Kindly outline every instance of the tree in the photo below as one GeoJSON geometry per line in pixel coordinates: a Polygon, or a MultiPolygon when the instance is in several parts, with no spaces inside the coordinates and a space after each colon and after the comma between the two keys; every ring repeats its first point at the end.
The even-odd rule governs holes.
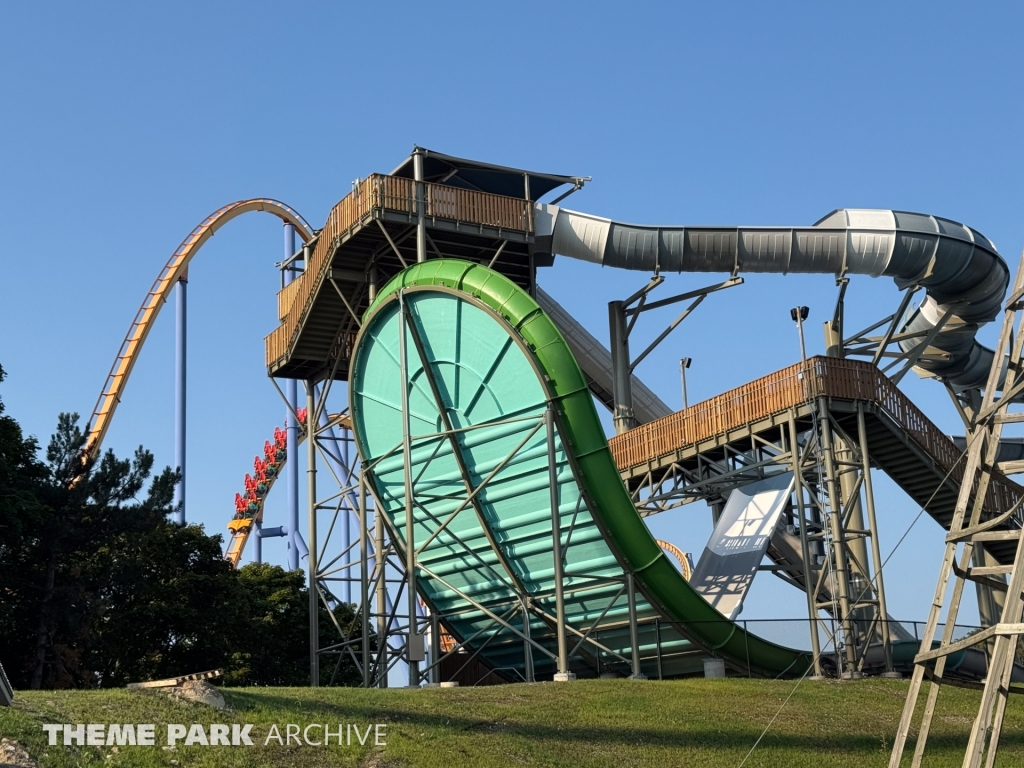
{"type": "Polygon", "coordinates": [[[231,627],[238,603],[237,580],[222,557],[219,537],[208,537],[197,527],[178,528],[168,521],[177,474],[167,467],[153,479],[142,501],[138,499],[152,472],[153,456],[140,446],[131,460],[119,460],[108,450],[99,461],[83,461],[84,436],[75,414],[60,414],[56,431],[47,448],[45,465],[28,465],[28,471],[15,472],[21,484],[31,487],[29,513],[17,517],[17,537],[4,541],[2,575],[6,593],[0,623],[0,646],[16,688],[122,686],[125,682],[222,665],[229,657],[231,627]]]}
{"type": "Polygon", "coordinates": [[[92,603],[102,620],[95,621],[85,645],[87,652],[85,666],[94,672],[103,686],[119,686],[131,681],[164,678],[228,665],[237,628],[244,615],[239,582],[229,563],[223,558],[221,537],[207,536],[199,525],[180,527],[162,517],[145,530],[122,532],[110,538],[83,566],[82,577],[93,586],[92,603]]]}
{"type": "MultiPolygon", "coordinates": [[[[302,573],[255,563],[235,571],[223,557],[221,536],[207,536],[200,526],[180,527],[169,521],[178,474],[167,468],[152,477],[153,456],[140,446],[131,459],[120,460],[109,450],[98,460],[83,460],[84,437],[76,414],[61,414],[42,461],[37,458],[39,447],[4,411],[0,401],[0,656],[15,688],[106,687],[224,667],[229,684],[308,685],[308,594],[302,573]]],[[[332,611],[320,606],[321,648],[338,642],[335,620],[348,632],[356,624],[351,607],[339,604],[332,611]]],[[[361,678],[348,652],[322,664],[322,684],[357,684],[361,678]]]]}
{"type": "MultiPolygon", "coordinates": [[[[34,438],[24,436],[20,427],[14,419],[4,414],[4,404],[0,399],[0,658],[7,661],[7,667],[17,686],[17,661],[27,656],[31,638],[18,621],[16,607],[24,604],[30,585],[24,574],[24,553],[34,538],[34,530],[41,518],[43,512],[35,495],[36,485],[45,477],[46,469],[37,459],[38,443],[34,438]]],[[[4,370],[0,367],[0,383],[5,377],[4,370]]]]}
{"type": "MultiPolygon", "coordinates": [[[[309,681],[309,623],[308,592],[302,571],[287,571],[278,566],[262,563],[249,563],[237,571],[246,614],[245,619],[237,625],[241,631],[235,638],[230,672],[225,681],[228,685],[307,685],[309,681]]],[[[344,653],[339,657],[325,657],[321,664],[321,685],[358,685],[362,678],[350,655],[344,653]]],[[[351,606],[339,603],[333,610],[334,618],[351,639],[359,638],[359,627],[351,606]]],[[[321,648],[337,644],[339,637],[329,611],[321,604],[319,620],[321,648]]]]}

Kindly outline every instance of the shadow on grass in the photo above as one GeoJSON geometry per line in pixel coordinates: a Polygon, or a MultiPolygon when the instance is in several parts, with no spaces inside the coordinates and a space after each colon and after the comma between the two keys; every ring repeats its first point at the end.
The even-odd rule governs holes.
{"type": "MultiPolygon", "coordinates": [[[[737,722],[722,723],[719,730],[696,724],[679,731],[653,728],[590,726],[559,726],[553,723],[531,723],[511,722],[517,715],[510,711],[499,719],[469,717],[448,712],[427,712],[401,707],[359,703],[336,704],[313,696],[296,698],[266,693],[251,693],[228,690],[229,704],[238,709],[274,709],[294,713],[299,703],[306,718],[326,717],[334,722],[383,722],[464,733],[497,735],[530,741],[542,740],[568,746],[583,743],[596,745],[634,747],[641,742],[644,746],[677,749],[710,748],[746,752],[761,734],[761,728],[737,722]]],[[[784,724],[778,724],[762,740],[760,748],[876,755],[893,744],[894,733],[874,734],[839,734],[817,733],[797,734],[786,732],[784,724]]],[[[965,726],[952,732],[934,730],[929,739],[929,752],[962,752],[967,744],[968,730],[965,726]]],[[[1024,743],[1024,732],[1003,731],[1000,747],[1021,747],[1024,743]]],[[[425,702],[425,706],[444,706],[444,702],[425,702]]],[[[465,706],[465,702],[458,702],[451,709],[465,706]]],[[[913,740],[908,742],[908,750],[913,752],[913,740]]]]}

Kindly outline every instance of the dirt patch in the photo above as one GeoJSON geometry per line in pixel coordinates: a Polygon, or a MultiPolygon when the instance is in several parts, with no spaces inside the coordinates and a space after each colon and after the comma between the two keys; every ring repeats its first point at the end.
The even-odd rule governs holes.
{"type": "Polygon", "coordinates": [[[180,686],[163,689],[169,697],[173,699],[204,704],[222,710],[226,708],[226,703],[224,697],[216,688],[205,681],[189,681],[180,686]]]}
{"type": "Polygon", "coordinates": [[[17,741],[6,738],[0,738],[0,768],[38,768],[37,762],[31,758],[26,749],[17,741]]]}
{"type": "Polygon", "coordinates": [[[390,758],[378,750],[369,754],[360,764],[360,768],[401,768],[402,763],[394,758],[390,758]]]}

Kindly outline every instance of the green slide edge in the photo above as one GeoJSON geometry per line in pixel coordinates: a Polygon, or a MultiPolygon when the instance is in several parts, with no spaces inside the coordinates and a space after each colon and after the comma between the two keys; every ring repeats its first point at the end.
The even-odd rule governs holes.
{"type": "Polygon", "coordinates": [[[667,619],[680,625],[684,633],[738,669],[767,676],[801,676],[812,662],[811,654],[775,644],[744,630],[738,623],[728,621],[687,583],[655,540],[634,507],[614,461],[584,376],[559,330],[529,294],[506,277],[486,267],[456,259],[436,259],[412,265],[395,276],[382,289],[364,314],[364,323],[389,296],[404,288],[438,286],[461,291],[475,298],[499,314],[526,342],[540,371],[548,378],[542,383],[557,406],[557,423],[592,513],[613,552],[634,572],[637,586],[667,619]]]}

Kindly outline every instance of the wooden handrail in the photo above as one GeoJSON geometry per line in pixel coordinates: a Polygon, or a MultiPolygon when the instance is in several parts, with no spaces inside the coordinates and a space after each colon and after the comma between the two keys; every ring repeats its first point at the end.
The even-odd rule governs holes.
{"type": "MultiPolygon", "coordinates": [[[[962,451],[875,366],[868,362],[818,356],[786,368],[610,439],[609,445],[619,470],[629,470],[672,455],[681,449],[785,411],[819,397],[871,402],[894,420],[958,485],[963,479],[962,451]]],[[[990,485],[989,505],[995,509],[1009,509],[1024,493],[1024,488],[1003,477],[995,476],[990,485]]]]}
{"type": "MultiPolygon", "coordinates": [[[[297,334],[303,320],[308,313],[330,264],[337,239],[378,210],[387,210],[412,216],[417,213],[416,183],[411,179],[375,174],[359,182],[350,194],[337,203],[331,211],[310,256],[303,275],[278,295],[282,325],[266,338],[266,362],[268,367],[285,357],[297,334]]],[[[425,215],[429,218],[451,220],[486,226],[525,232],[532,231],[532,204],[528,200],[457,188],[439,184],[425,183],[425,215]]]]}
{"type": "Polygon", "coordinates": [[[294,280],[278,292],[278,319],[283,321],[286,317],[294,301],[296,295],[301,286],[305,273],[300,273],[294,280]]]}

